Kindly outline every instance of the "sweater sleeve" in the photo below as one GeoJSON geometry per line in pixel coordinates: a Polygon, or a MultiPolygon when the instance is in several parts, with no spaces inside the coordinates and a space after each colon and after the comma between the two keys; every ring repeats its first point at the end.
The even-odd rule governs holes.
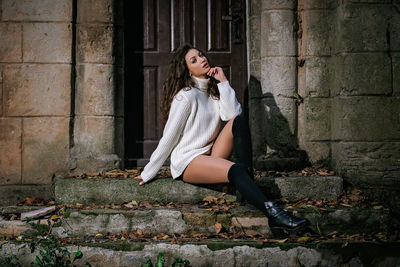
{"type": "Polygon", "coordinates": [[[164,128],[163,135],[156,149],[152,154],[149,162],[145,167],[141,174],[141,176],[144,182],[147,182],[154,178],[158,171],[161,167],[170,154],[179,139],[191,110],[191,106],[189,101],[181,94],[174,97],[173,101],[172,101],[168,119],[164,128]]]}
{"type": "Polygon", "coordinates": [[[223,121],[227,121],[231,119],[235,116],[241,114],[242,111],[240,103],[237,100],[234,89],[231,87],[228,81],[224,81],[226,82],[218,83],[218,87],[220,94],[219,106],[220,108],[220,116],[223,121]]]}

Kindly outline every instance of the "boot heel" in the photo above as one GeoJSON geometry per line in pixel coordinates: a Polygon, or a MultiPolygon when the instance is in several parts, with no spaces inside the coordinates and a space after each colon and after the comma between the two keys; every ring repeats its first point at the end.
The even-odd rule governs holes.
{"type": "Polygon", "coordinates": [[[289,234],[285,232],[282,228],[272,227],[270,227],[270,229],[274,237],[280,239],[286,238],[290,235],[289,234]]]}

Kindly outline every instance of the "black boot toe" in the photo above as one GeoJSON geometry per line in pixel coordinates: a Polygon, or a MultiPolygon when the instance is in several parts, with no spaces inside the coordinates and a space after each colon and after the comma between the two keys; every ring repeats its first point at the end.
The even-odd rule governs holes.
{"type": "Polygon", "coordinates": [[[292,216],[279,207],[277,204],[271,201],[267,201],[269,202],[265,202],[266,212],[268,219],[269,226],[274,235],[281,237],[284,235],[283,232],[294,233],[300,230],[309,225],[309,221],[306,219],[302,219],[292,216]]]}

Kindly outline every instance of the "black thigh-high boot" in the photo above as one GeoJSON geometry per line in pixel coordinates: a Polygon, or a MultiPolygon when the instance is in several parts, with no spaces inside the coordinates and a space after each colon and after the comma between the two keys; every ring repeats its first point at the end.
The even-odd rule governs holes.
{"type": "Polygon", "coordinates": [[[262,211],[268,217],[268,221],[271,231],[275,236],[280,237],[286,236],[288,232],[295,232],[305,227],[309,222],[305,219],[300,219],[292,216],[279,207],[276,203],[267,198],[247,173],[246,167],[240,164],[233,164],[228,172],[228,179],[245,198],[251,204],[262,211]]]}
{"type": "MultiPolygon", "coordinates": [[[[233,150],[235,162],[240,164],[246,167],[246,170],[251,178],[254,180],[253,166],[252,157],[252,146],[251,137],[248,120],[242,113],[234,119],[232,127],[232,133],[234,138],[233,143],[233,150]]],[[[237,201],[244,204],[245,200],[238,190],[236,192],[237,201]]]]}

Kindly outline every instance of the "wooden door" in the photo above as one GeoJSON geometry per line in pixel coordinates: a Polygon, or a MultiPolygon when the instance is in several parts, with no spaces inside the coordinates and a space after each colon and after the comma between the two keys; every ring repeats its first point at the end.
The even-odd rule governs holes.
{"type": "Polygon", "coordinates": [[[189,43],[207,52],[212,65],[222,66],[242,105],[244,97],[244,90],[247,85],[246,36],[245,0],[147,0],[139,1],[125,0],[124,4],[125,16],[125,151],[127,166],[144,166],[155,149],[162,135],[163,127],[161,119],[160,104],[162,97],[162,85],[171,59],[172,51],[184,43],[189,43]]]}

